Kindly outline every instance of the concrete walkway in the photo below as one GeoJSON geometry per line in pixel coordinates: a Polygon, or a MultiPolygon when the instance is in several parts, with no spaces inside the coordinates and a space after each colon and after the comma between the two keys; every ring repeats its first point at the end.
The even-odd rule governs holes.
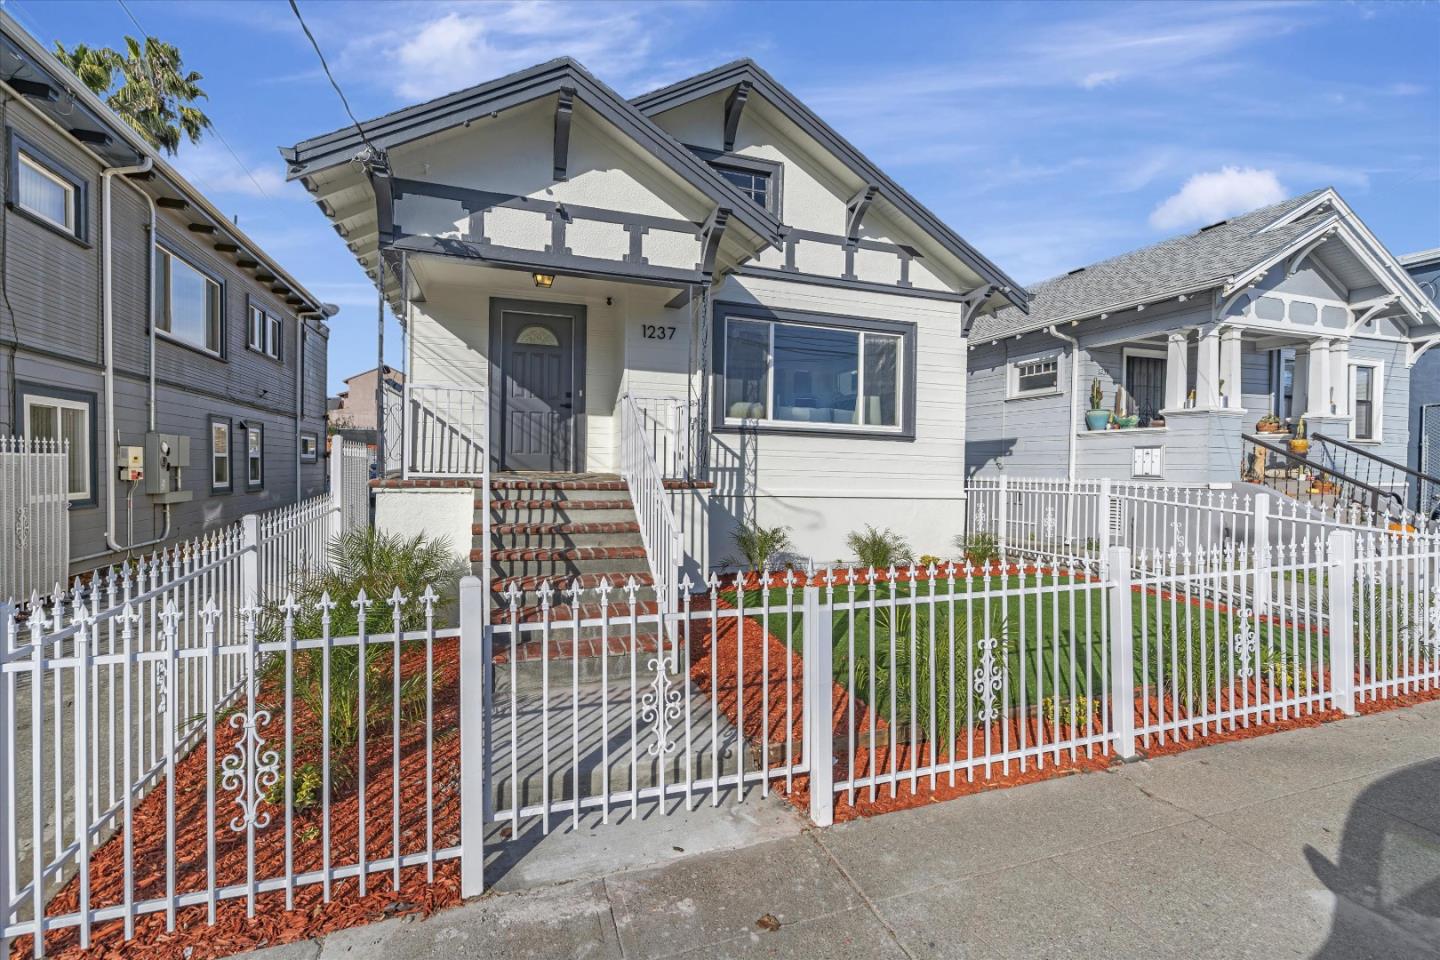
{"type": "Polygon", "coordinates": [[[643,957],[946,958],[1344,958],[1440,957],[1440,702],[1128,765],[1108,772],[1064,778],[682,859],[658,867],[621,869],[601,878],[490,896],[425,920],[390,921],[252,955],[253,960],[291,958],[639,958],[643,957]]]}

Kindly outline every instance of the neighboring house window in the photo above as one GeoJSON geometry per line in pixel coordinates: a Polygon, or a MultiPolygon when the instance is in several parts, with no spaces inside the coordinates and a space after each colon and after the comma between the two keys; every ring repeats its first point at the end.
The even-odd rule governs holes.
{"type": "Polygon", "coordinates": [[[10,177],[10,203],[14,208],[56,230],[83,241],[85,237],[85,209],[86,185],[84,180],[31,145],[11,130],[10,177]]]}
{"type": "Polygon", "coordinates": [[[222,336],[222,287],[218,282],[168,249],[157,247],[156,294],[157,329],[174,339],[217,355],[221,354],[222,336]]]}
{"type": "Polygon", "coordinates": [[[1010,369],[1010,398],[1018,398],[1051,394],[1058,392],[1058,355],[1032,358],[1013,362],[1010,369]]]}
{"type": "Polygon", "coordinates": [[[263,425],[256,423],[245,423],[246,441],[245,472],[247,489],[257,489],[263,487],[263,455],[264,451],[263,438],[263,425]]]}
{"type": "Polygon", "coordinates": [[[283,328],[281,319],[260,307],[251,305],[249,311],[247,342],[250,349],[261,352],[274,359],[281,359],[283,328]]]}
{"type": "Polygon", "coordinates": [[[91,421],[93,400],[34,394],[25,394],[24,401],[25,434],[29,439],[64,441],[68,444],[67,497],[71,502],[93,500],[91,483],[92,431],[91,421]]]}
{"type": "Polygon", "coordinates": [[[713,163],[713,167],[722,177],[736,186],[760,207],[770,210],[772,179],[770,172],[739,167],[721,163],[713,163]]]}
{"type": "Polygon", "coordinates": [[[232,489],[231,421],[227,418],[210,417],[211,455],[211,491],[228,491],[232,489]]]}
{"type": "Polygon", "coordinates": [[[1379,441],[1381,437],[1381,415],[1380,411],[1381,385],[1381,371],[1378,364],[1351,364],[1351,385],[1352,413],[1351,439],[1366,441],[1379,441]]]}
{"type": "Polygon", "coordinates": [[[802,425],[816,428],[855,427],[897,433],[901,426],[903,366],[902,334],[869,329],[828,326],[733,317],[727,321],[724,345],[723,404],[726,422],[771,421],[777,425],[802,425]]]}
{"type": "Polygon", "coordinates": [[[1130,406],[1139,418],[1139,426],[1147,427],[1165,404],[1167,358],[1162,355],[1128,351],[1124,352],[1124,386],[1131,402],[1130,406]]]}
{"type": "Polygon", "coordinates": [[[300,453],[302,462],[312,463],[318,461],[318,436],[313,433],[302,433],[299,438],[300,448],[300,453]]]}

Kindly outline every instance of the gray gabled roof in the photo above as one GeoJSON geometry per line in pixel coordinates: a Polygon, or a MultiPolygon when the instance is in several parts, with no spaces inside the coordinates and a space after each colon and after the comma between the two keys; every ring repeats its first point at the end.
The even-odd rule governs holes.
{"type": "Polygon", "coordinates": [[[655,115],[745,82],[868,184],[878,186],[882,197],[933,237],[942,247],[967,264],[988,283],[995,285],[1017,309],[1026,309],[1027,291],[911,195],[782,85],[751,59],[741,59],[634,98],[631,102],[647,115],[655,115]]]}
{"type": "MultiPolygon", "coordinates": [[[[361,123],[366,137],[382,151],[558,92],[563,88],[574,88],[576,96],[715,203],[730,210],[732,217],[769,243],[779,242],[779,219],[757,205],[607,85],[601,82],[573,58],[563,57],[418,104],[409,106],[361,123]]],[[[350,161],[366,145],[353,124],[280,150],[288,166],[288,180],[350,161]]]]}
{"type": "Polygon", "coordinates": [[[1211,288],[1289,245],[1314,227],[1326,214],[1318,211],[1277,227],[1272,225],[1329,189],[1324,188],[1234,217],[1222,223],[1099,262],[1031,286],[1031,308],[1028,316],[1011,307],[977,319],[971,334],[976,340],[992,339],[1061,322],[1091,317],[1109,311],[1211,288]]]}

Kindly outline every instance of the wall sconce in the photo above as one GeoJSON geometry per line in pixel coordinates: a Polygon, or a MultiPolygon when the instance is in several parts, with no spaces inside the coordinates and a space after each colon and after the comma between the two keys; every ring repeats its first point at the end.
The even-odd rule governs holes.
{"type": "Polygon", "coordinates": [[[541,273],[533,273],[532,278],[537,288],[547,289],[552,287],[555,279],[554,275],[541,273]]]}

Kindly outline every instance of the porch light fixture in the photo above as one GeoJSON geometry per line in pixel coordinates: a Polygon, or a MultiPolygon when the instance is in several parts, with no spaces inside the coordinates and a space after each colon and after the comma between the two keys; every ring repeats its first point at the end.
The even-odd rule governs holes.
{"type": "Polygon", "coordinates": [[[552,287],[555,279],[554,275],[541,273],[532,273],[533,280],[537,288],[547,289],[552,287]]]}

